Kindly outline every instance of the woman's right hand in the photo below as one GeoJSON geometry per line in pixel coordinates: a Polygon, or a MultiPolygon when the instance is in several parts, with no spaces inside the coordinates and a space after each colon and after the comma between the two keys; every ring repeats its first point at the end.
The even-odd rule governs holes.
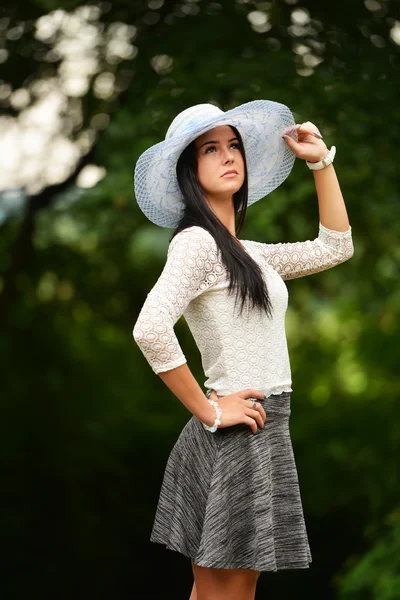
{"type": "Polygon", "coordinates": [[[249,425],[253,433],[256,434],[258,429],[257,425],[263,429],[267,416],[261,403],[257,402],[254,410],[252,407],[253,402],[248,398],[264,399],[263,393],[251,388],[246,389],[221,397],[218,396],[215,390],[211,390],[210,397],[211,400],[217,401],[223,413],[220,418],[221,422],[217,428],[223,428],[242,423],[249,425]]]}

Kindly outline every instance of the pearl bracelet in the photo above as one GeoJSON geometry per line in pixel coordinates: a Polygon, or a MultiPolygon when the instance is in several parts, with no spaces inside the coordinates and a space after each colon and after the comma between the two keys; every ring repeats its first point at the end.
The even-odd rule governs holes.
{"type": "Polygon", "coordinates": [[[208,398],[207,398],[209,403],[213,406],[215,407],[216,413],[216,417],[214,422],[212,426],[210,426],[204,423],[202,423],[204,428],[209,431],[214,433],[217,429],[221,421],[220,422],[220,417],[222,413],[222,411],[217,402],[208,398]]]}

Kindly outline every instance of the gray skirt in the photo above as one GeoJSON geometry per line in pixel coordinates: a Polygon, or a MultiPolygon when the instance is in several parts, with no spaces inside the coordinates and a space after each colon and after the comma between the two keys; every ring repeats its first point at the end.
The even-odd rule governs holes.
{"type": "Polygon", "coordinates": [[[207,567],[264,571],[307,568],[312,560],[307,534],[294,455],[289,430],[290,404],[290,391],[256,400],[262,403],[267,415],[265,426],[254,435],[248,425],[241,424],[219,429],[214,433],[206,431],[197,417],[192,416],[181,432],[167,460],[150,540],[193,559],[196,565],[207,567]]]}

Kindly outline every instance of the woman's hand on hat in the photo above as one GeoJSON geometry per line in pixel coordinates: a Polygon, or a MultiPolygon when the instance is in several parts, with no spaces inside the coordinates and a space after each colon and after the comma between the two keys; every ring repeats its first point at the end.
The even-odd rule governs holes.
{"type": "Polygon", "coordinates": [[[250,398],[264,400],[264,394],[252,388],[246,388],[235,393],[221,397],[218,396],[215,390],[211,390],[210,399],[218,402],[222,411],[221,422],[217,428],[222,428],[243,423],[248,425],[254,434],[258,432],[258,427],[263,428],[267,417],[264,409],[259,401],[254,409],[252,407],[253,402],[250,398]]]}
{"type": "Polygon", "coordinates": [[[308,121],[304,123],[295,125],[297,132],[298,141],[297,142],[288,134],[282,136],[288,146],[292,149],[296,156],[296,157],[312,163],[321,161],[328,154],[328,149],[326,145],[322,140],[322,136],[318,128],[312,122],[308,121]]]}

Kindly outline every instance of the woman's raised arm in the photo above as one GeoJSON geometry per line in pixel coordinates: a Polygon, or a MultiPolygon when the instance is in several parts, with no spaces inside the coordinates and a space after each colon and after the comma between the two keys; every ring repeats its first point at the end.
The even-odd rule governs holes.
{"type": "Polygon", "coordinates": [[[354,252],[351,227],[345,232],[327,229],[320,221],[318,237],[313,240],[270,244],[254,241],[250,243],[259,248],[266,260],[280,275],[285,280],[297,278],[327,270],[351,258],[354,252]]]}
{"type": "MultiPolygon", "coordinates": [[[[346,208],[334,167],[332,163],[325,168],[312,171],[316,187],[320,216],[318,237],[311,241],[272,244],[254,243],[261,246],[267,261],[284,279],[293,279],[325,270],[344,262],[353,256],[354,252],[351,227],[349,221],[346,208]]],[[[295,153],[297,157],[310,162],[318,162],[327,155],[327,148],[322,139],[317,139],[313,132],[319,133],[318,127],[309,121],[297,126],[298,142],[294,141],[291,137],[285,135],[285,140],[288,145],[295,153]]]]}

